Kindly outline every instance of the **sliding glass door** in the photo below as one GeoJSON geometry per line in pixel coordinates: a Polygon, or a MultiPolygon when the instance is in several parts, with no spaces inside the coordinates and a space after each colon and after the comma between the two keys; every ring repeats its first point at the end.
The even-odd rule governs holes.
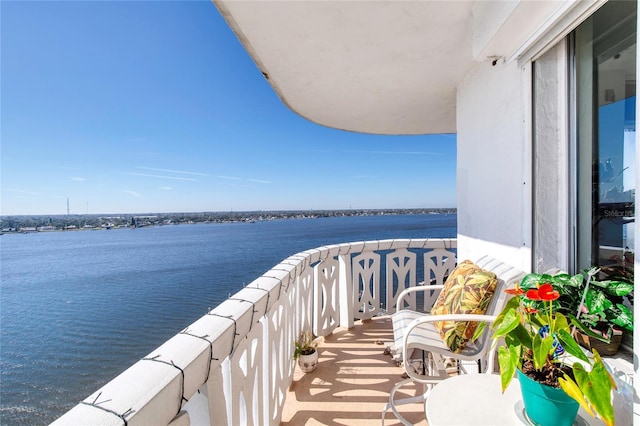
{"type": "Polygon", "coordinates": [[[573,70],[575,97],[575,179],[574,208],[576,245],[575,250],[575,270],[581,270],[592,265],[604,266],[617,275],[629,275],[633,272],[635,200],[635,176],[636,124],[635,120],[636,74],[636,1],[610,1],[577,28],[573,36],[573,70]]]}

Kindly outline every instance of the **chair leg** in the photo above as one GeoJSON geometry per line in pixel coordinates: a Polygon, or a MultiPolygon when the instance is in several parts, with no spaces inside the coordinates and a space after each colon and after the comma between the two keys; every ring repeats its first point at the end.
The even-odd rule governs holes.
{"type": "Polygon", "coordinates": [[[384,426],[385,416],[389,409],[401,423],[406,426],[412,426],[412,423],[406,420],[397,410],[397,406],[421,402],[425,402],[433,386],[432,384],[423,384],[425,390],[423,394],[417,396],[395,400],[395,393],[402,387],[412,382],[420,383],[412,378],[408,378],[397,383],[390,392],[389,397],[389,402],[384,407],[382,411],[382,425],[384,426]]]}
{"type": "Polygon", "coordinates": [[[440,354],[428,352],[424,352],[420,358],[405,360],[405,371],[410,377],[397,383],[392,389],[389,394],[389,400],[382,410],[382,424],[384,425],[385,416],[388,410],[391,410],[397,419],[405,426],[413,425],[403,417],[397,410],[397,406],[421,402],[425,403],[431,391],[436,384],[449,377],[448,368],[445,358],[440,354]],[[424,386],[424,392],[418,396],[395,400],[395,395],[398,389],[412,382],[424,386]]]}

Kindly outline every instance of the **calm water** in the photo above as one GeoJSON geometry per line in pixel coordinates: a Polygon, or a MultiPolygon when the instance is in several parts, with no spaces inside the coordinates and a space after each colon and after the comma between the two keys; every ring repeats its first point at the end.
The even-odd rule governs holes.
{"type": "Polygon", "coordinates": [[[3,235],[0,239],[1,270],[0,293],[0,424],[5,425],[28,425],[49,423],[155,348],[283,259],[300,251],[328,244],[392,238],[456,237],[456,215],[409,215],[287,220],[251,223],[187,225],[101,231],[63,232],[3,235]]]}

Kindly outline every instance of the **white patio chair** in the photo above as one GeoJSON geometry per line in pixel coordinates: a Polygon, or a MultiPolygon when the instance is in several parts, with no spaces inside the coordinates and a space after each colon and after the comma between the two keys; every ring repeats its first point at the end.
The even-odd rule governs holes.
{"type": "Polygon", "coordinates": [[[404,290],[397,299],[397,310],[392,317],[395,349],[402,348],[402,356],[403,366],[408,378],[396,384],[390,392],[389,399],[382,412],[382,424],[389,408],[403,425],[412,425],[397,411],[397,406],[419,402],[425,402],[431,390],[435,384],[449,377],[447,360],[457,360],[458,374],[464,374],[469,365],[478,365],[478,372],[493,372],[494,360],[494,351],[488,354],[491,344],[491,332],[490,325],[502,309],[508,296],[503,290],[514,286],[525,274],[521,271],[489,257],[484,257],[475,263],[482,268],[496,274],[497,278],[496,288],[484,315],[462,314],[435,315],[404,309],[403,298],[412,292],[429,292],[442,290],[443,285],[427,285],[414,287],[404,290]],[[471,321],[486,322],[487,325],[477,340],[468,343],[460,353],[453,353],[442,340],[440,333],[433,323],[442,321],[471,321]],[[416,382],[424,386],[424,393],[415,397],[395,400],[396,391],[411,382],[416,382]]]}

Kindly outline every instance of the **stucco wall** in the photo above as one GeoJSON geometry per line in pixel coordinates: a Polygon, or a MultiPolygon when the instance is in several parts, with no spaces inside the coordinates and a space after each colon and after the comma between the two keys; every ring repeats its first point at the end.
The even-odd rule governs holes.
{"type": "Polygon", "coordinates": [[[488,254],[525,271],[531,270],[531,205],[530,122],[530,67],[520,68],[515,61],[506,64],[499,60],[494,66],[491,62],[479,63],[465,78],[458,88],[457,101],[457,167],[458,247],[459,259],[476,259],[488,254]]]}

